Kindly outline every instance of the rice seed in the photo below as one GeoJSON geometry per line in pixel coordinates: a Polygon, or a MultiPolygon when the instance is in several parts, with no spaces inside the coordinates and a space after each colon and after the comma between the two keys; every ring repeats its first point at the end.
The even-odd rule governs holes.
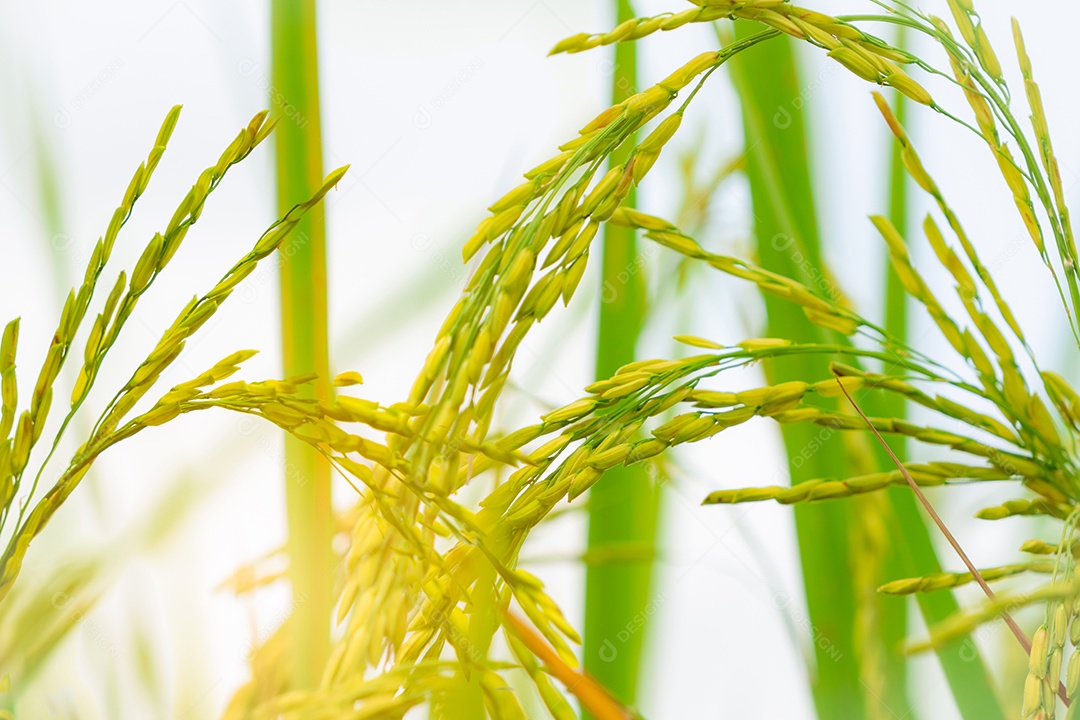
{"type": "MultiPolygon", "coordinates": [[[[878,592],[893,595],[905,595],[963,586],[975,581],[972,573],[952,573],[942,572],[921,577],[892,581],[878,588],[878,592]]],[[[986,581],[990,582],[1028,572],[1049,573],[1053,572],[1053,563],[1024,563],[983,569],[979,571],[986,581]]]]}

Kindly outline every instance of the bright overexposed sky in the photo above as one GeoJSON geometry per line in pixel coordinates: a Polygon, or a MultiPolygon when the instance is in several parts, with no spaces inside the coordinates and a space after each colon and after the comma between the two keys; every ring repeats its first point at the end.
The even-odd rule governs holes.
{"type": "MultiPolygon", "coordinates": [[[[612,50],[549,58],[546,51],[565,35],[612,26],[609,0],[327,1],[318,4],[325,168],[350,163],[352,169],[328,200],[333,369],[362,371],[364,396],[391,402],[402,399],[465,275],[459,249],[489,204],[606,106],[612,50]]],[[[116,249],[116,267],[130,267],[147,239],[168,220],[185,191],[266,101],[270,89],[268,3],[195,0],[85,2],[0,2],[0,321],[22,315],[19,365],[29,377],[41,362],[67,289],[77,278],[170,106],[185,105],[170,148],[116,249]],[[60,224],[49,223],[42,199],[41,156],[55,166],[60,224]]],[[[141,718],[213,717],[244,677],[247,648],[279,624],[287,612],[285,594],[274,590],[252,604],[214,589],[233,569],[280,544],[284,532],[280,437],[272,428],[213,415],[178,420],[104,456],[92,477],[42,536],[28,559],[70,557],[115,540],[179,481],[194,482],[201,500],[165,546],[120,569],[101,606],[56,657],[27,717],[53,717],[73,702],[89,717],[104,717],[115,681],[140,684],[138,642],[147,642],[161,661],[147,671],[169,702],[135,698],[141,718]]],[[[699,507],[702,496],[717,488],[785,482],[786,474],[776,427],[759,422],[733,430],[684,455],[667,494],[657,597],[646,631],[654,652],[641,710],[651,719],[810,717],[811,707],[802,657],[812,632],[802,602],[791,510],[780,506],[699,507]]],[[[882,170],[888,143],[867,87],[817,52],[805,52],[804,95],[815,138],[814,172],[823,232],[834,274],[869,316],[879,312],[881,244],[865,216],[885,209],[882,170]]],[[[1074,377],[1078,371],[1052,291],[986,147],[945,119],[919,108],[910,123],[920,153],[959,213],[1048,366],[1074,377]]],[[[142,304],[100,385],[116,387],[193,293],[208,289],[273,219],[272,143],[267,143],[226,177],[174,262],[142,304]]],[[[1075,64],[1065,60],[1080,19],[1080,5],[1062,0],[1018,4],[989,0],[978,4],[1016,95],[1023,95],[1011,51],[1009,13],[1018,14],[1035,65],[1070,201],[1077,199],[1080,159],[1075,64]]],[[[520,351],[507,422],[571,400],[591,378],[597,281],[589,278],[570,309],[546,322],[520,351]]],[[[243,373],[252,379],[277,376],[277,275],[271,262],[248,279],[164,381],[183,381],[239,347],[263,349],[243,373]]],[[[738,106],[727,78],[718,73],[691,107],[684,128],[640,193],[643,208],[661,215],[677,212],[680,157],[694,156],[701,177],[742,151],[738,106]]],[[[702,275],[692,278],[691,303],[660,313],[640,352],[660,356],[678,352],[669,335],[685,331],[730,343],[759,333],[763,312],[753,292],[727,279],[702,275]]],[[[1033,521],[989,529],[967,519],[983,505],[1011,497],[1006,490],[973,489],[941,497],[942,511],[980,564],[995,564],[1039,528],[1033,521]]],[[[549,558],[535,569],[578,622],[583,572],[572,560],[584,541],[584,517],[572,512],[539,532],[527,555],[549,558]]],[[[749,251],[751,222],[746,186],[736,179],[719,191],[703,242],[733,255],[749,251]]],[[[659,79],[699,52],[716,46],[708,27],[690,27],[641,41],[643,83],[659,79]]],[[[919,702],[925,718],[954,716],[935,660],[921,661],[919,702]]],[[[675,0],[635,2],[639,15],[689,7],[675,0]]],[[[931,352],[945,348],[923,318],[913,334],[931,352]]],[[[810,3],[835,14],[867,7],[867,1],[810,3]]],[[[737,389],[761,381],[752,370],[718,381],[737,389]]],[[[947,16],[944,1],[932,0],[925,8],[947,16]]],[[[988,647],[1004,642],[996,631],[981,639],[988,647]]],[[[656,289],[671,281],[653,274],[647,281],[656,289]]]]}

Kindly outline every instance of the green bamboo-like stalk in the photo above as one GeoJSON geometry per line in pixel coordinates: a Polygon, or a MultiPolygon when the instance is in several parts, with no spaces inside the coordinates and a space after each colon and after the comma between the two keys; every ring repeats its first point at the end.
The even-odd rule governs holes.
{"type": "MultiPolygon", "coordinates": [[[[765,268],[796,278],[805,277],[807,267],[822,268],[808,153],[806,122],[802,109],[791,104],[801,91],[791,42],[778,38],[732,61],[732,73],[742,101],[747,152],[747,172],[752,196],[759,261],[765,268]]],[[[867,718],[855,639],[856,590],[850,570],[850,527],[854,520],[849,505],[834,504],[796,507],[795,518],[810,621],[823,642],[814,642],[816,668],[812,690],[819,718],[867,718]]],[[[783,426],[783,439],[790,461],[792,484],[817,477],[844,476],[844,455],[837,438],[811,427],[783,426]]],[[[822,331],[808,322],[797,306],[766,296],[768,335],[803,342],[820,342],[822,331]]],[[[828,375],[824,359],[807,357],[768,364],[765,369],[770,383],[828,375]]],[[[739,35],[756,33],[757,27],[736,25],[739,35]]]]}
{"type": "MultiPolygon", "coordinates": [[[[908,191],[908,179],[902,158],[902,147],[887,132],[889,153],[887,197],[888,203],[888,217],[901,236],[907,237],[908,191]]],[[[883,247],[885,328],[891,336],[902,342],[906,342],[908,333],[908,296],[886,252],[883,247]]],[[[884,394],[874,410],[883,416],[901,418],[905,417],[905,402],[902,396],[890,393],[884,394]]],[[[903,94],[896,92],[894,96],[893,109],[898,121],[902,124],[906,121],[908,101],[903,94]]],[[[894,451],[904,460],[905,438],[898,438],[893,444],[894,451]]],[[[895,43],[897,47],[903,47],[906,34],[905,28],[899,25],[895,43]]]]}
{"type": "MultiPolygon", "coordinates": [[[[889,136],[888,141],[891,149],[889,165],[888,216],[893,225],[903,237],[907,237],[908,180],[901,156],[902,147],[889,136]]],[[[885,327],[888,333],[902,342],[906,342],[908,321],[908,297],[898,275],[883,248],[885,271],[885,327]]],[[[906,120],[907,99],[901,93],[895,93],[893,108],[898,121],[903,124],[906,120]]],[[[898,414],[892,417],[902,417],[904,401],[900,395],[894,396],[890,394],[888,398],[889,402],[895,402],[898,414]]],[[[898,40],[897,46],[902,47],[902,40],[898,40]]]]}
{"type": "MultiPolygon", "coordinates": [[[[891,519],[894,537],[903,538],[904,542],[893,544],[886,569],[890,576],[897,577],[941,571],[941,566],[915,498],[903,488],[891,488],[888,492],[893,515],[891,519]]],[[[938,656],[956,701],[964,718],[990,717],[1001,718],[1003,713],[988,672],[970,641],[962,641],[940,649],[938,656]]],[[[886,258],[884,274],[885,328],[897,341],[906,342],[908,335],[908,295],[891,263],[886,258]]],[[[908,178],[901,155],[901,146],[890,139],[891,149],[888,172],[888,212],[890,219],[899,232],[906,237],[908,206],[908,178]]],[[[926,622],[932,625],[959,611],[959,606],[951,592],[939,592],[919,595],[917,601],[926,622]]],[[[901,418],[906,417],[906,402],[896,393],[867,397],[868,404],[879,416],[901,418]]],[[[901,93],[895,93],[894,109],[899,122],[905,122],[908,101],[901,93]]],[[[895,647],[904,638],[886,628],[882,638],[887,645],[895,647]]],[[[893,450],[903,459],[907,438],[899,437],[892,441],[893,450]]],[[[905,33],[902,26],[895,41],[898,47],[903,47],[905,33]]]]}
{"type": "MultiPolygon", "coordinates": [[[[965,639],[940,648],[937,655],[961,713],[966,720],[978,718],[1004,718],[1004,712],[988,671],[972,641],[965,639]]],[[[889,488],[888,494],[895,520],[894,536],[904,540],[890,546],[892,557],[886,568],[894,577],[940,572],[941,568],[928,528],[915,498],[903,488],[889,488]]],[[[905,343],[908,336],[908,295],[891,263],[885,259],[885,327],[889,334],[905,343]]],[[[891,142],[889,170],[888,211],[890,219],[899,232],[906,236],[909,180],[902,161],[900,143],[891,142]]],[[[933,626],[959,611],[959,604],[951,592],[920,593],[917,602],[926,624],[933,626]]],[[[884,417],[905,418],[906,404],[903,398],[893,393],[873,398],[872,409],[884,417]]],[[[895,93],[894,109],[901,124],[906,120],[908,101],[901,93],[895,93]]],[[[905,459],[906,438],[898,437],[892,441],[892,447],[901,459],[905,459]]],[[[896,42],[898,48],[903,46],[905,32],[901,26],[896,42]]],[[[885,635],[885,642],[904,640],[885,635]]]]}
{"type": "MultiPolygon", "coordinates": [[[[853,548],[848,530],[858,521],[849,507],[796,507],[796,524],[810,619],[818,637],[825,637],[830,643],[816,642],[815,701],[820,718],[913,716],[906,692],[906,663],[898,648],[906,632],[906,606],[888,599],[876,601],[879,665],[865,668],[866,648],[857,644],[856,598],[867,589],[855,586],[850,571],[853,548]],[[862,679],[867,671],[884,677],[885,696],[870,694],[862,679]]],[[[792,102],[803,88],[790,41],[774,40],[732,63],[732,72],[742,99],[748,152],[747,165],[755,216],[760,260],[766,268],[795,277],[823,277],[811,180],[805,111],[792,102]]],[[[909,492],[896,488],[890,490],[880,520],[891,541],[880,571],[892,577],[936,571],[940,567],[926,527],[909,492]]],[[[987,669],[972,644],[956,643],[939,651],[939,658],[964,718],[1003,718],[987,669]]],[[[793,484],[814,477],[850,475],[846,453],[812,428],[783,427],[793,484]]],[[[807,342],[820,333],[796,307],[767,297],[769,334],[807,342]]],[[[766,367],[771,382],[820,376],[827,371],[822,360],[793,359],[766,367]]],[[[937,623],[958,608],[951,593],[932,593],[919,600],[926,622],[937,623]]],[[[905,213],[904,191],[893,181],[891,208],[897,214],[905,213]]],[[[894,327],[906,325],[906,317],[894,307],[891,311],[894,327]]],[[[737,32],[754,32],[744,25],[737,32]]]]}
{"type": "MultiPolygon", "coordinates": [[[[329,464],[311,448],[290,436],[286,438],[286,491],[290,571],[293,593],[291,624],[292,685],[297,688],[314,687],[328,655],[331,608],[330,582],[332,521],[329,464]]],[[[323,178],[319,103],[315,0],[272,0],[272,110],[280,119],[276,132],[277,195],[279,210],[284,212],[319,189],[323,178]]],[[[324,399],[329,396],[325,223],[321,204],[308,212],[281,253],[281,324],[283,367],[286,376],[315,372],[320,376],[312,391],[324,399]]]]}
{"type": "MultiPolygon", "coordinates": [[[[908,321],[908,295],[883,247],[883,293],[886,331],[900,342],[906,342],[908,321]]],[[[901,233],[907,233],[907,174],[902,161],[899,144],[889,139],[889,155],[887,196],[889,218],[901,233]]],[[[890,622],[882,624],[880,638],[885,648],[899,648],[905,639],[907,603],[897,603],[895,598],[880,596],[878,600],[879,608],[890,622]]],[[[909,494],[902,489],[896,488],[890,491],[892,508],[901,535],[925,534],[924,525],[909,494]]],[[[881,417],[905,418],[906,404],[902,395],[891,393],[878,393],[864,400],[881,417]]],[[[906,687],[908,663],[894,652],[890,654],[890,688],[899,688],[902,693],[906,687]]],[[[890,577],[904,575],[909,568],[896,552],[889,552],[885,569],[890,577]]],[[[907,105],[906,97],[899,93],[895,93],[894,107],[902,123],[907,105]]],[[[893,450],[906,461],[906,437],[894,439],[893,450]]],[[[902,46],[903,32],[901,27],[896,46],[902,46]]],[[[890,703],[896,702],[896,692],[885,700],[890,703]]],[[[936,563],[936,557],[926,559],[936,563]]],[[[932,547],[928,555],[933,556],[932,547]]]]}
{"type": "MultiPolygon", "coordinates": [[[[584,651],[584,668],[621,701],[632,706],[636,700],[644,636],[641,630],[630,632],[634,618],[644,611],[650,600],[654,553],[645,553],[646,557],[612,559],[587,565],[586,575],[584,651]]],[[[634,360],[637,341],[644,323],[645,293],[633,229],[605,226],[603,239],[602,286],[596,360],[596,378],[610,378],[619,367],[634,360]]],[[[642,466],[612,468],[590,491],[589,508],[588,553],[601,556],[621,546],[655,548],[659,493],[642,466]]],[[[616,44],[612,92],[612,102],[620,102],[633,93],[636,83],[636,43],[616,44]]],[[[635,16],[629,0],[617,0],[618,22],[635,16]]],[[[632,142],[627,142],[610,158],[613,164],[625,162],[632,142]]],[[[631,193],[624,203],[633,207],[634,197],[631,193]]]]}

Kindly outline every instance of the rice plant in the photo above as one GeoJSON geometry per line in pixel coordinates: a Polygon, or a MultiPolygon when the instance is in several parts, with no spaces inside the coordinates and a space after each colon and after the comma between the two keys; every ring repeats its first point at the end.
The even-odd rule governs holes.
{"type": "MultiPolygon", "coordinates": [[[[331,539],[333,532],[330,467],[314,449],[295,438],[287,436],[285,458],[291,583],[296,614],[291,626],[295,661],[291,666],[292,685],[305,688],[317,682],[314,670],[326,662],[329,645],[331,539]]],[[[271,109],[278,115],[291,118],[276,133],[277,194],[279,211],[285,211],[317,190],[323,175],[314,2],[275,2],[272,14],[274,88],[278,88],[277,106],[271,109]]],[[[316,374],[317,379],[306,388],[322,401],[330,398],[325,219],[321,207],[315,207],[301,219],[295,231],[302,240],[281,263],[280,279],[283,368],[286,375],[316,374]]]]}
{"type": "MultiPolygon", "coordinates": [[[[620,700],[632,704],[636,697],[645,633],[635,633],[613,653],[612,642],[650,603],[660,499],[656,484],[642,466],[612,467],[604,484],[595,486],[589,497],[588,551],[594,558],[586,568],[583,666],[620,700]]],[[[645,289],[641,272],[627,273],[627,268],[635,268],[644,261],[638,252],[634,229],[607,224],[602,237],[602,283],[596,351],[596,378],[602,380],[636,358],[638,339],[645,323],[645,289]]],[[[635,44],[627,43],[617,46],[612,81],[612,103],[619,103],[634,93],[637,84],[635,44]]],[[[611,154],[611,164],[625,163],[636,140],[632,137],[611,154]]],[[[616,3],[618,21],[625,22],[635,16],[630,3],[622,0],[616,3]]],[[[632,186],[624,201],[631,206],[635,200],[632,186]]]]}
{"type": "MultiPolygon", "coordinates": [[[[19,400],[16,363],[20,323],[18,317],[7,324],[2,334],[2,378],[3,406],[0,424],[3,430],[0,526],[6,537],[6,548],[0,562],[0,603],[14,591],[29,546],[84,478],[99,457],[115,445],[151,427],[159,426],[194,408],[184,405],[187,398],[225,388],[220,397],[229,396],[228,386],[219,384],[238,370],[240,364],[255,353],[249,350],[236,351],[197,377],[157,396],[152,392],[159,379],[181,354],[185,345],[214,314],[246,277],[287,239],[300,220],[338,182],[346,168],[331,173],[311,197],[288,209],[208,291],[187,301],[146,359],[132,368],[130,378],[93,414],[85,407],[104,364],[139,303],[167,267],[229,169],[247,157],[273,130],[274,122],[266,111],[258,114],[239,133],[215,163],[202,172],[162,231],[150,238],[131,271],[118,270],[104,301],[95,295],[118,238],[163,156],[180,114],[179,105],[169,112],[146,160],[136,170],[106,230],[95,245],[81,284],[70,292],[29,399],[19,400]],[[80,364],[74,386],[58,390],[60,410],[52,434],[45,433],[60,372],[72,353],[80,364]],[[76,417],[89,417],[88,434],[78,439],[78,450],[66,461],[56,452],[76,417]],[[97,312],[89,312],[96,299],[97,312]]],[[[18,660],[14,666],[25,669],[28,648],[16,645],[8,649],[18,660]]],[[[42,608],[31,602],[22,621],[29,622],[42,608]]]]}
{"type": "MultiPolygon", "coordinates": [[[[306,164],[306,191],[208,293],[189,302],[155,348],[101,410],[78,451],[59,472],[46,473],[71,418],[81,410],[126,319],[166,266],[227,170],[268,136],[273,123],[261,112],[199,180],[129,274],[121,272],[84,338],[82,367],[50,449],[30,458],[47,421],[56,379],[81,329],[115,241],[157,165],[179,113],[172,111],[95,250],[82,285],[72,291],[30,401],[18,402],[15,369],[18,320],[4,330],[0,361],[3,390],[0,527],[11,535],[0,563],[0,604],[16,584],[26,549],[104,450],[144,430],[198,410],[218,408],[263,419],[307,447],[355,490],[355,501],[320,529],[346,539],[333,572],[333,626],[323,659],[319,610],[296,614],[251,654],[251,677],[226,708],[225,718],[403,718],[416,708],[433,718],[528,717],[514,678],[526,676],[551,717],[576,717],[575,703],[595,718],[635,718],[633,667],[614,686],[578,669],[580,636],[537,576],[519,566],[521,550],[533,529],[629,468],[760,417],[779,423],[789,439],[824,427],[842,435],[868,471],[842,476],[794,477],[791,485],[716,490],[702,500],[706,506],[767,501],[800,507],[810,610],[821,612],[829,582],[843,590],[839,635],[859,650],[816,690],[820,717],[873,717],[870,695],[885,692],[906,708],[904,690],[888,684],[905,666],[870,613],[900,613],[868,595],[881,575],[902,570],[878,588],[885,596],[921,594],[1025,574],[1048,577],[1036,590],[992,594],[982,605],[960,609],[939,594],[921,605],[930,636],[909,641],[908,651],[937,650],[964,717],[1004,717],[982,662],[957,663],[955,644],[981,626],[1034,604],[1046,619],[1029,640],[1016,628],[1030,665],[1021,705],[1024,718],[1074,717],[1080,682],[1080,579],[1075,578],[1078,506],[1074,436],[1080,431],[1080,394],[1059,374],[1043,368],[992,275],[886,98],[873,94],[905,172],[934,205],[913,238],[893,200],[893,218],[872,215],[904,294],[890,293],[888,320],[868,320],[839,292],[825,292],[807,270],[761,252],[758,262],[712,252],[673,223],[633,207],[631,199],[717,69],[754,47],[787,40],[819,50],[859,79],[895,89],[934,121],[957,123],[987,145],[1061,302],[1064,323],[1080,345],[1080,273],[1070,217],[1039,91],[1018,25],[1012,29],[1031,122],[1020,121],[998,57],[970,0],[949,0],[952,24],[896,0],[870,0],[865,14],[836,17],[778,0],[697,0],[681,11],[623,20],[608,32],[576,34],[555,44],[552,54],[583,52],[701,23],[718,23],[722,47],[698,54],[655,85],[614,102],[496,202],[461,252],[473,269],[405,398],[389,405],[361,398],[358,373],[315,370],[277,380],[227,382],[251,352],[241,350],[149,402],[154,383],[241,280],[289,236],[345,172],[342,167],[317,184],[306,164]],[[682,357],[627,360],[530,425],[504,429],[496,421],[519,346],[557,306],[572,303],[604,228],[609,235],[654,243],[685,262],[749,283],[769,299],[771,335],[729,345],[681,334],[682,357]],[[988,521],[1035,514],[1058,520],[1060,534],[1024,543],[1025,559],[965,572],[941,572],[911,489],[995,481],[1015,483],[1018,498],[978,513],[988,521]],[[905,337],[899,306],[909,302],[925,311],[956,356],[934,357],[905,337]],[[942,293],[913,261],[910,245],[925,241],[951,280],[963,318],[950,316],[942,293]],[[914,550],[882,563],[847,536],[880,538],[889,517],[914,550]],[[894,28],[935,44],[949,64],[941,67],[882,37],[894,28]],[[748,389],[727,387],[725,371],[762,363],[768,384],[748,389]],[[879,440],[905,440],[905,458],[928,448],[950,450],[949,460],[910,461],[880,447],[879,440]],[[929,92],[927,79],[959,88],[967,107],[945,107],[929,92]],[[905,418],[903,406],[918,406],[935,419],[924,423],[905,418]],[[848,560],[831,564],[812,552],[815,542],[848,560]],[[50,489],[37,498],[39,481],[56,476],[50,489]]],[[[768,202],[779,228],[816,256],[809,180],[797,176],[766,198],[778,160],[751,155],[746,162],[756,202],[768,202]]],[[[288,560],[295,593],[311,574],[295,564],[329,551],[298,523],[288,560]]],[[[237,594],[256,592],[279,577],[253,565],[229,584],[237,594]]],[[[748,134],[767,91],[741,87],[748,134]]],[[[821,457],[809,469],[851,468],[821,457]]],[[[632,310],[612,322],[636,323],[632,310]]],[[[301,353],[320,353],[317,337],[301,353]]]]}

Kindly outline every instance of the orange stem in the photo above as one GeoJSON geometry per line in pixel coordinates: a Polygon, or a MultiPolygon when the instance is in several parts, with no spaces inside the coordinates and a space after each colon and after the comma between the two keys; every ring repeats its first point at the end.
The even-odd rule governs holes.
{"type": "Polygon", "coordinates": [[[517,637],[545,666],[548,672],[566,686],[568,692],[575,696],[584,708],[598,720],[633,720],[634,715],[594,679],[587,674],[573,669],[562,660],[555,651],[531,625],[513,613],[507,612],[505,616],[507,623],[517,637]]]}

